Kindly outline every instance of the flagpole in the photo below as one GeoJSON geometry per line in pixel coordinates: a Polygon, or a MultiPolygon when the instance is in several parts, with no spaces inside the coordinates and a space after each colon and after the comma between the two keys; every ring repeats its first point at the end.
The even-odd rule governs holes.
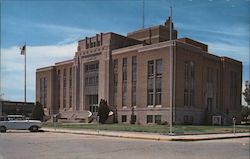
{"type": "Polygon", "coordinates": [[[24,103],[26,103],[26,43],[20,48],[21,50],[21,55],[24,55],[24,103]]]}
{"type": "Polygon", "coordinates": [[[145,2],[146,1],[142,0],[142,27],[144,30],[145,20],[145,2]]]}
{"type": "Polygon", "coordinates": [[[170,26],[169,30],[170,44],[170,71],[169,81],[170,79],[170,98],[169,102],[170,114],[170,130],[169,135],[173,135],[173,89],[172,91],[173,87],[173,79],[172,75],[173,71],[173,56],[172,39],[172,0],[170,0],[170,23],[169,28],[170,26]]]}
{"type": "Polygon", "coordinates": [[[24,65],[25,69],[24,67],[25,71],[24,77],[25,75],[24,80],[24,103],[26,103],[26,42],[25,44],[24,57],[25,67],[24,65]]]}

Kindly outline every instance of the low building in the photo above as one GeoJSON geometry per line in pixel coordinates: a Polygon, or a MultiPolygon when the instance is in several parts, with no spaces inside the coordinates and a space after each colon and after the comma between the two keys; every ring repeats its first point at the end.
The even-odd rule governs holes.
{"type": "Polygon", "coordinates": [[[23,115],[27,117],[30,117],[32,113],[32,111],[35,105],[33,102],[29,102],[23,103],[25,102],[11,101],[6,101],[2,100],[4,101],[0,101],[0,107],[1,105],[0,112],[0,116],[15,115],[23,115]]]}
{"type": "Polygon", "coordinates": [[[177,124],[197,124],[212,123],[213,116],[220,116],[223,124],[227,124],[232,122],[232,117],[236,117],[238,123],[240,120],[241,98],[242,72],[242,62],[226,57],[220,57],[209,53],[207,45],[189,38],[178,38],[178,32],[174,28],[172,34],[173,39],[172,43],[173,49],[172,73],[173,85],[170,87],[170,47],[169,34],[170,22],[168,18],[164,25],[160,25],[132,32],[125,36],[114,33],[102,33],[95,36],[78,41],[78,46],[73,59],[57,63],[53,66],[36,69],[36,100],[40,102],[44,107],[46,113],[51,115],[58,113],[67,118],[72,119],[86,116],[86,111],[90,111],[95,114],[98,109],[98,104],[101,99],[105,99],[113,110],[117,116],[118,122],[129,123],[132,112],[136,115],[136,122],[142,124],[168,122],[170,117],[169,107],[170,99],[170,89],[174,92],[172,97],[173,105],[173,122],[177,124]]]}

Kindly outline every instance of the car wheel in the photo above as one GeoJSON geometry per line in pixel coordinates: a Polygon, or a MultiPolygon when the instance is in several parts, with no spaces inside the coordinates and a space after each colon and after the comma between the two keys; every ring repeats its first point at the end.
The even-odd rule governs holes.
{"type": "Polygon", "coordinates": [[[37,132],[39,128],[37,127],[39,126],[31,126],[30,129],[31,132],[37,132]]]}
{"type": "Polygon", "coordinates": [[[5,126],[1,126],[0,128],[0,132],[6,132],[6,130],[7,130],[5,126]]]}

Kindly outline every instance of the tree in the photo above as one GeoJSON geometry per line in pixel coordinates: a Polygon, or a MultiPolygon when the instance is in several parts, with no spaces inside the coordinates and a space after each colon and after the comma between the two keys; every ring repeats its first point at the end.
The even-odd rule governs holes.
{"type": "Polygon", "coordinates": [[[99,118],[99,122],[103,124],[105,123],[109,116],[108,117],[110,110],[107,104],[107,101],[103,99],[101,99],[99,106],[98,114],[99,118]]]}
{"type": "Polygon", "coordinates": [[[43,121],[44,114],[44,110],[43,107],[40,102],[37,101],[34,108],[33,107],[31,118],[37,120],[43,121]]]}
{"type": "Polygon", "coordinates": [[[243,93],[244,97],[245,100],[248,105],[250,105],[250,81],[246,81],[245,84],[246,87],[243,93]]]}
{"type": "Polygon", "coordinates": [[[250,107],[246,106],[242,106],[241,113],[242,122],[243,121],[247,121],[247,118],[250,114],[250,107]]]}

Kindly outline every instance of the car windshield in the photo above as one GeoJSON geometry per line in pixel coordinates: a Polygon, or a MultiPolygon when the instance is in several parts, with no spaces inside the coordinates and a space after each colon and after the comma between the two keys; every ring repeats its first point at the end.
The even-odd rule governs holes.
{"type": "Polygon", "coordinates": [[[8,115],[7,117],[9,121],[16,120],[24,120],[26,118],[24,116],[20,115],[8,115]]]}

